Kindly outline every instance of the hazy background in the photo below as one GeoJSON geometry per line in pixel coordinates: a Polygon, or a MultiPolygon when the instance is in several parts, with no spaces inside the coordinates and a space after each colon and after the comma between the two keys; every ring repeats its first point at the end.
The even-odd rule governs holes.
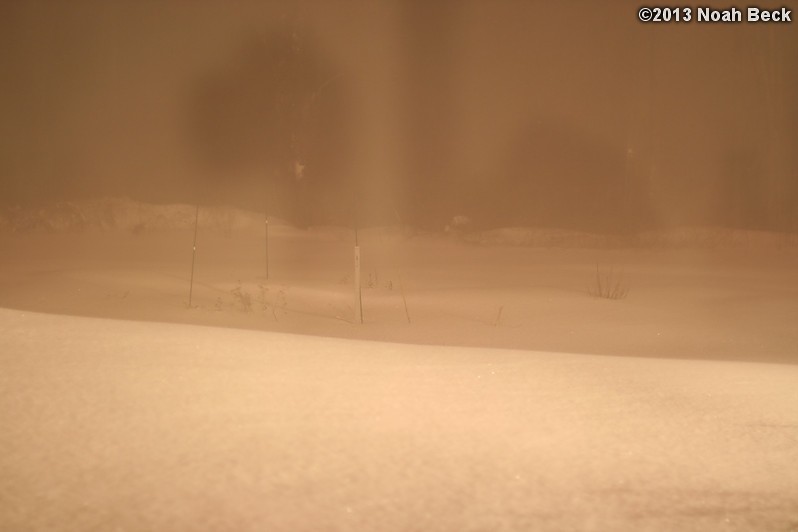
{"type": "Polygon", "coordinates": [[[224,203],[271,212],[299,223],[404,223],[440,229],[454,215],[468,215],[477,227],[529,225],[612,231],[685,224],[707,224],[795,231],[798,226],[797,134],[798,40],[794,23],[781,25],[639,24],[639,2],[431,1],[396,0],[307,2],[157,1],[0,2],[0,201],[5,206],[98,196],[128,196],[142,201],[224,203]]]}

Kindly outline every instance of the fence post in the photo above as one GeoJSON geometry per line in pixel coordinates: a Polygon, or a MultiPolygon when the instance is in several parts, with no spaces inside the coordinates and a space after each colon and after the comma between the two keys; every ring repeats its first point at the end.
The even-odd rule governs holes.
{"type": "Polygon", "coordinates": [[[359,319],[359,323],[363,323],[362,301],[361,280],[361,272],[360,249],[359,245],[354,245],[354,292],[355,314],[355,320],[359,319]]]}
{"type": "Polygon", "coordinates": [[[195,267],[196,249],[198,226],[199,205],[197,204],[196,208],[195,219],[193,246],[192,259],[190,281],[190,286],[188,308],[192,308],[193,286],[194,273],[195,267]]]}

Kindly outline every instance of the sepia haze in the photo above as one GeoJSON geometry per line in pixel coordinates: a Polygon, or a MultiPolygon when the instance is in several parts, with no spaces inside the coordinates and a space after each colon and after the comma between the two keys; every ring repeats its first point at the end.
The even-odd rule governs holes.
{"type": "Polygon", "coordinates": [[[793,24],[640,23],[637,2],[479,0],[248,1],[244,0],[0,0],[0,530],[349,531],[796,530],[798,515],[798,181],[796,170],[798,39],[793,24]]]}
{"type": "Polygon", "coordinates": [[[615,232],[680,225],[707,225],[795,231],[798,202],[795,150],[798,113],[793,96],[798,88],[798,38],[790,25],[641,24],[634,3],[437,1],[336,2],[83,2],[7,2],[0,6],[2,144],[0,148],[0,200],[5,206],[90,197],[121,196],[148,202],[223,203],[255,210],[268,209],[298,224],[353,224],[353,212],[363,224],[401,223],[439,229],[455,215],[468,216],[478,227],[539,226],[615,232]],[[210,85],[216,89],[215,99],[200,96],[210,85]],[[299,180],[291,159],[305,167],[299,180]],[[221,144],[237,148],[219,155],[221,144]],[[294,114],[271,115],[276,107],[294,114]]]}

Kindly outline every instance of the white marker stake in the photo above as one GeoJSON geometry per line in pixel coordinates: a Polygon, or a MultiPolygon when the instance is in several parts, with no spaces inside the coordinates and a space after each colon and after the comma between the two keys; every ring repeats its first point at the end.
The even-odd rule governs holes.
{"type": "Polygon", "coordinates": [[[354,289],[355,311],[355,320],[359,319],[361,325],[363,322],[362,305],[361,282],[360,249],[358,245],[355,245],[354,250],[354,289]]]}
{"type": "Polygon", "coordinates": [[[269,218],[267,214],[265,217],[265,257],[266,275],[266,279],[269,280],[269,218]]]}
{"type": "Polygon", "coordinates": [[[194,272],[195,268],[196,250],[197,239],[198,225],[199,205],[197,203],[196,209],[195,220],[194,235],[193,244],[192,259],[191,268],[190,285],[189,300],[188,307],[191,308],[192,306],[193,288],[194,272]]]}

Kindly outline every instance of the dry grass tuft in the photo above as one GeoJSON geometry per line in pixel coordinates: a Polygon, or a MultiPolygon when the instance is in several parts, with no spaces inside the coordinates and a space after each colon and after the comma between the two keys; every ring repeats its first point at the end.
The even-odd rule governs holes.
{"type": "Polygon", "coordinates": [[[589,291],[590,295],[600,298],[612,300],[620,300],[626,298],[629,290],[626,284],[623,270],[617,273],[612,265],[607,271],[602,271],[597,263],[596,268],[596,275],[594,284],[589,291]]]}

